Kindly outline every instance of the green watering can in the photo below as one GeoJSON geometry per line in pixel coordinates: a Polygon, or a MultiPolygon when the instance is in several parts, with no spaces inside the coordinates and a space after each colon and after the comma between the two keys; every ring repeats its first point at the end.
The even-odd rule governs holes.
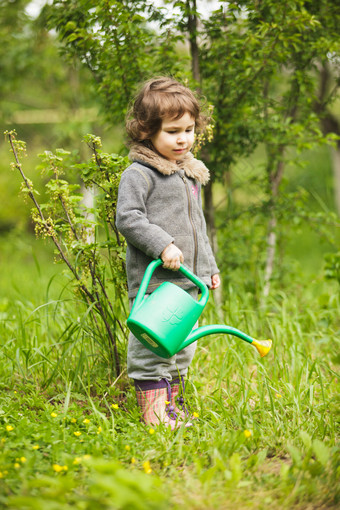
{"type": "Polygon", "coordinates": [[[207,285],[202,281],[187,268],[181,265],[179,270],[202,291],[199,301],[195,301],[185,290],[170,282],[164,282],[145,299],[145,294],[154,270],[163,263],[161,258],[153,261],[148,265],[127,321],[127,325],[136,338],[147,348],[162,358],[169,358],[203,336],[222,333],[235,336],[253,345],[258,351],[262,357],[268,353],[272,344],[272,340],[256,340],[237,329],[226,325],[218,325],[204,326],[191,331],[203,311],[209,297],[209,291],[207,285]]]}

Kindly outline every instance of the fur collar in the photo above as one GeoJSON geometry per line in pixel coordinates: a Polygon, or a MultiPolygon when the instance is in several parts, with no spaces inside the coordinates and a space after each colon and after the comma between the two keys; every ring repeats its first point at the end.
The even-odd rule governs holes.
{"type": "Polygon", "coordinates": [[[195,159],[193,155],[189,151],[178,164],[167,160],[149,148],[142,144],[132,144],[129,155],[129,159],[133,161],[139,161],[148,164],[155,168],[164,175],[170,175],[180,170],[184,170],[185,174],[190,178],[196,180],[202,184],[206,184],[209,180],[209,171],[202,161],[195,159]]]}

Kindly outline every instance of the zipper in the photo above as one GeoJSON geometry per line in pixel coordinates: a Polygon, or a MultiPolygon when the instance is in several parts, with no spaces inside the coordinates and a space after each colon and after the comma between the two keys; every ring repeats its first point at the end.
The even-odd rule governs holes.
{"type": "Polygon", "coordinates": [[[192,206],[191,202],[190,191],[188,186],[186,177],[185,176],[181,176],[182,179],[184,183],[187,195],[188,203],[188,209],[189,219],[192,227],[194,239],[194,263],[193,270],[194,274],[197,274],[197,265],[198,251],[197,232],[193,221],[192,214],[192,206]]]}

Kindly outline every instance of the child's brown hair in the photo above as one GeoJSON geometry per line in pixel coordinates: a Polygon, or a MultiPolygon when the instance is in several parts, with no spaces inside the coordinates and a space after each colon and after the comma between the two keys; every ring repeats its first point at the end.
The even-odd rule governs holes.
{"type": "Polygon", "coordinates": [[[137,95],[128,115],[126,123],[126,129],[130,143],[147,141],[160,130],[163,118],[180,119],[185,113],[189,113],[195,120],[195,128],[199,131],[203,129],[206,123],[205,117],[201,112],[199,101],[191,90],[172,78],[166,77],[157,77],[146,82],[137,95]]]}

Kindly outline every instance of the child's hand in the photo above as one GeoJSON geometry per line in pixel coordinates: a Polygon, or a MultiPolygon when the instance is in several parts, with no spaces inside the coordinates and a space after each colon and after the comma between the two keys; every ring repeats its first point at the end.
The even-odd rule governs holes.
{"type": "Polygon", "coordinates": [[[182,253],[180,249],[172,243],[166,247],[161,254],[161,258],[163,262],[163,267],[164,267],[171,270],[177,270],[180,268],[180,264],[184,262],[184,258],[182,253]]]}
{"type": "Polygon", "coordinates": [[[220,285],[221,281],[220,280],[219,274],[215,274],[211,276],[211,288],[212,290],[217,289],[220,285]]]}

